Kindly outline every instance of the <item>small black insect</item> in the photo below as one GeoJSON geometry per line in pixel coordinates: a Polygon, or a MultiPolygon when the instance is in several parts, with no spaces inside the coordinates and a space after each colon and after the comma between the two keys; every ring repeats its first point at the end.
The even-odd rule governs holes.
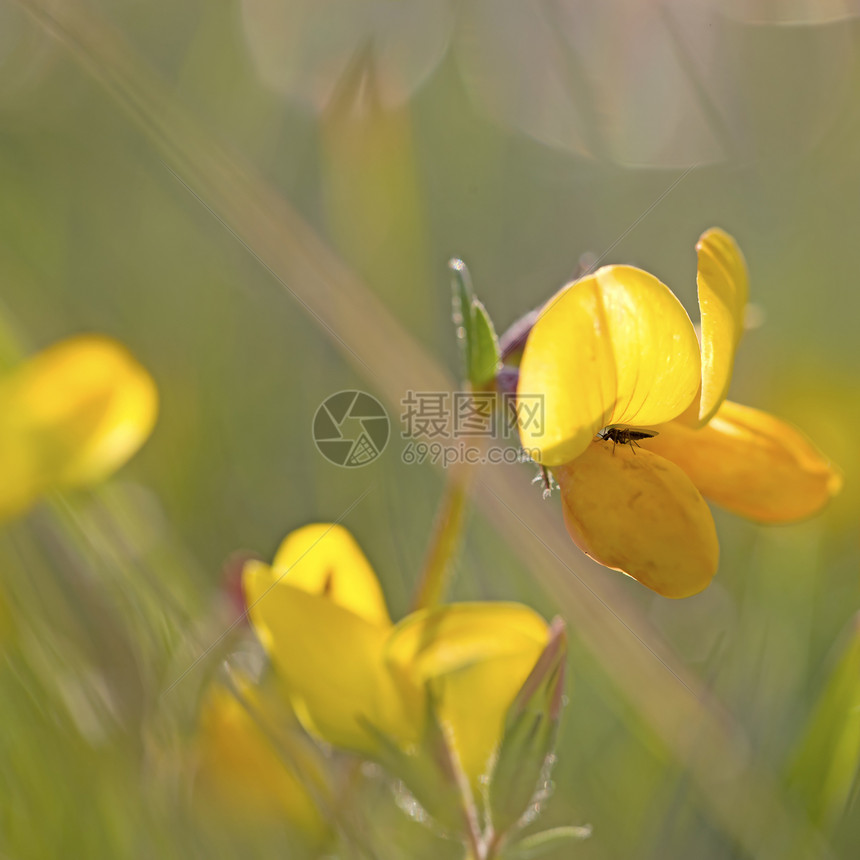
{"type": "Polygon", "coordinates": [[[624,427],[611,426],[605,428],[598,433],[599,438],[605,441],[612,441],[614,446],[618,444],[629,444],[635,447],[639,447],[638,442],[641,440],[651,438],[657,435],[657,431],[645,430],[640,430],[624,427]]]}

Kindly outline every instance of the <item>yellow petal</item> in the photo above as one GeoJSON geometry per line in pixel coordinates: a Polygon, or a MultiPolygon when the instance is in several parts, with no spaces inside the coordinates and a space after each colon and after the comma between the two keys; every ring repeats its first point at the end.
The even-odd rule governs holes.
{"type": "Polygon", "coordinates": [[[71,338],[53,345],[18,367],[0,382],[0,472],[4,477],[0,490],[0,516],[15,514],[33,502],[38,494],[50,488],[91,484],[108,477],[135,453],[151,433],[157,414],[157,390],[149,374],[122,345],[104,336],[88,335],[71,338]]]}
{"type": "Polygon", "coordinates": [[[622,571],[663,596],[677,598],[693,595],[705,589],[717,570],[719,551],[713,519],[702,497],[680,468],[644,448],[598,440],[592,443],[584,454],[573,462],[553,471],[560,485],[565,523],[570,534],[583,551],[605,566],[622,571]]]}
{"type": "Polygon", "coordinates": [[[507,711],[535,664],[540,651],[530,649],[522,653],[486,660],[480,664],[465,667],[446,676],[439,685],[440,695],[439,711],[441,720],[449,726],[460,765],[470,782],[473,792],[479,796],[483,777],[488,773],[491,759],[501,740],[507,711]]]}
{"type": "Polygon", "coordinates": [[[714,415],[727,394],[733,370],[735,353],[743,331],[745,310],[748,300],[748,272],[743,254],[731,236],[719,228],[712,228],[701,235],[696,247],[698,258],[697,284],[701,319],[702,386],[698,414],[699,423],[704,424],[714,415]]]}
{"type": "Polygon", "coordinates": [[[284,576],[284,581],[296,588],[317,594],[325,594],[329,600],[373,624],[386,626],[391,624],[384,597],[375,573],[355,540],[346,529],[336,524],[311,524],[292,532],[281,544],[274,558],[273,569],[284,576]]]}
{"type": "Polygon", "coordinates": [[[539,615],[525,606],[507,603],[468,603],[448,605],[411,614],[394,628],[387,651],[387,660],[412,676],[416,685],[430,684],[437,698],[440,719],[449,729],[462,768],[477,792],[480,776],[487,772],[489,760],[500,740],[506,713],[547,643],[549,627],[539,615]]]}
{"type": "Polygon", "coordinates": [[[543,308],[526,344],[520,368],[518,395],[520,406],[520,437],[524,448],[540,450],[540,463],[556,466],[574,459],[587,448],[597,430],[612,423],[645,426],[669,421],[689,407],[700,385],[700,354],[695,332],[683,306],[665,285],[647,272],[628,266],[609,266],[564,288],[543,308]],[[527,421],[527,403],[535,397],[543,397],[545,422],[527,421]]]}
{"type": "Polygon", "coordinates": [[[333,745],[364,752],[376,750],[376,741],[365,725],[369,723],[397,740],[407,742],[419,736],[421,705],[420,692],[407,697],[399,685],[399,678],[384,665],[383,653],[390,626],[373,623],[321,594],[315,594],[289,583],[279,572],[260,562],[252,561],[245,565],[243,579],[246,600],[255,630],[289,692],[298,717],[310,732],[333,745]]]}
{"type": "Polygon", "coordinates": [[[254,827],[267,821],[286,821],[297,828],[314,843],[320,841],[326,833],[326,826],[315,803],[299,776],[289,765],[298,760],[303,766],[302,776],[313,780],[315,791],[325,796],[326,789],[320,773],[297,746],[287,729],[291,715],[285,703],[274,701],[272,696],[263,696],[251,685],[243,685],[241,692],[254,713],[229,690],[221,686],[213,687],[203,701],[196,740],[197,767],[195,785],[197,798],[211,806],[216,813],[254,827]]]}
{"type": "Polygon", "coordinates": [[[676,422],[662,426],[658,436],[648,441],[648,448],[677,463],[705,496],[729,510],[754,520],[773,523],[798,520],[816,513],[841,487],[842,480],[838,471],[810,441],[794,427],[764,412],[725,400],[713,419],[703,428],[695,430],[676,422]]]}

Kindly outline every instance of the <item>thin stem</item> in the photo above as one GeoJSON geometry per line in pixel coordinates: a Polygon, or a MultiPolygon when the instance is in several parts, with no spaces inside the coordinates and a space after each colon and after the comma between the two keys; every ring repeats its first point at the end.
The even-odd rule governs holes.
{"type": "Polygon", "coordinates": [[[470,828],[467,831],[467,840],[465,860],[488,860],[485,847],[478,834],[470,828]]]}
{"type": "Polygon", "coordinates": [[[427,552],[422,572],[416,588],[413,604],[415,610],[435,606],[443,600],[449,585],[453,568],[453,560],[460,546],[468,499],[474,470],[466,463],[452,468],[449,474],[443,497],[438,510],[431,540],[427,552]]]}
{"type": "Polygon", "coordinates": [[[502,833],[497,833],[490,827],[485,837],[486,841],[486,855],[485,860],[495,860],[504,843],[506,834],[502,833]]]}
{"type": "Polygon", "coordinates": [[[450,735],[446,735],[446,740],[444,746],[444,752],[447,757],[447,766],[457,785],[461,801],[461,807],[466,826],[465,838],[466,860],[490,860],[487,840],[482,832],[478,809],[468,779],[463,771],[458,758],[452,746],[450,735]]]}

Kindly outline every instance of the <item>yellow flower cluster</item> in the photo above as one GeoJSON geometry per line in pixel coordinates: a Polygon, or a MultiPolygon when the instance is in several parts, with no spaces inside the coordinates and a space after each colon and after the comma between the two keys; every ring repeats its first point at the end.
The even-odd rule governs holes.
{"type": "Polygon", "coordinates": [[[698,289],[701,318],[700,339],[681,303],[659,279],[632,266],[610,265],[561,289],[543,308],[527,340],[520,367],[518,393],[544,396],[545,425],[520,426],[523,447],[540,451],[540,462],[554,472],[560,486],[565,523],[575,542],[600,563],[628,574],[663,596],[686,597],[705,589],[718,568],[719,548],[713,521],[703,495],[741,515],[763,522],[787,522],[814,514],[842,485],[838,471],[797,429],[767,414],[726,400],[749,293],[745,260],[733,239],[720,229],[710,229],[698,240],[698,289]],[[635,429],[642,438],[626,445],[629,434],[599,434],[603,428],[635,429]]]}
{"type": "Polygon", "coordinates": [[[306,730],[330,744],[372,756],[379,752],[381,736],[407,750],[422,742],[430,694],[439,719],[448,729],[461,769],[476,788],[501,737],[505,714],[548,642],[548,626],[540,616],[526,606],[500,602],[451,604],[416,612],[393,625],[374,571],[350,534],[337,524],[314,524],[291,533],[281,545],[271,566],[255,561],[246,563],[243,582],[253,626],[289,691],[293,707],[306,730]]]}

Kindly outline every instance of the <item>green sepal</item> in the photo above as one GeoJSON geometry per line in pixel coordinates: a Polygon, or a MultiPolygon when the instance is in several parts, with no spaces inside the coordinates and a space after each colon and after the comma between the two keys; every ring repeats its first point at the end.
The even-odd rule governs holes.
{"type": "Polygon", "coordinates": [[[453,753],[447,736],[436,715],[436,700],[432,687],[429,683],[427,687],[424,735],[418,748],[406,751],[394,740],[367,721],[362,720],[363,724],[379,743],[375,759],[392,777],[399,780],[418,804],[450,837],[463,838],[468,822],[464,809],[463,784],[467,781],[459,768],[459,762],[453,753]]]}
{"type": "Polygon", "coordinates": [[[490,777],[488,796],[491,819],[495,833],[502,834],[515,827],[533,802],[540,783],[545,777],[556,742],[562,704],[567,643],[564,625],[560,619],[555,619],[551,625],[548,643],[507,713],[503,735],[490,777]]]}
{"type": "Polygon", "coordinates": [[[462,260],[453,259],[448,263],[452,273],[452,292],[453,320],[457,330],[457,337],[460,345],[462,372],[466,380],[474,390],[486,389],[493,381],[501,364],[499,341],[493,324],[484,306],[474,294],[468,269],[462,260]]]}

